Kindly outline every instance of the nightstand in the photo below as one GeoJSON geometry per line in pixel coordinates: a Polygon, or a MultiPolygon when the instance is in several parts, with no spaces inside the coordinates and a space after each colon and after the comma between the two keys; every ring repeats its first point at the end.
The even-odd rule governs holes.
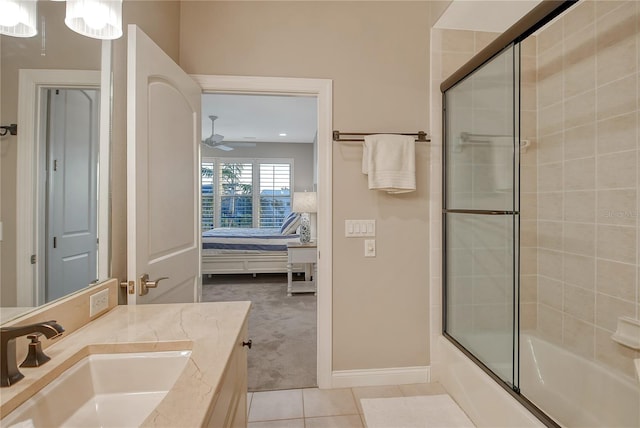
{"type": "Polygon", "coordinates": [[[287,274],[288,281],[287,294],[289,297],[294,293],[314,293],[316,296],[316,275],[317,253],[317,246],[315,242],[303,243],[294,242],[287,244],[288,255],[287,274]],[[292,281],[292,268],[294,263],[300,263],[305,264],[305,281],[292,281]]]}

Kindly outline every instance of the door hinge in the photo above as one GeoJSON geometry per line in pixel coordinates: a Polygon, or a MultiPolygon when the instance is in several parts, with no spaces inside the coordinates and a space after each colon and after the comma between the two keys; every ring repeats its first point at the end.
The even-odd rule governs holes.
{"type": "Polygon", "coordinates": [[[57,237],[53,237],[53,247],[54,249],[57,248],[57,237]]]}
{"type": "Polygon", "coordinates": [[[35,254],[30,256],[30,263],[32,264],[36,264],[36,256],[35,254]]]}

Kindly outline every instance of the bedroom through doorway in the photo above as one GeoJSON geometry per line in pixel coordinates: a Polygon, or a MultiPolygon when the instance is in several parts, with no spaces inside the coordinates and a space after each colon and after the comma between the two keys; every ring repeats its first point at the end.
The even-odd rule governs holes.
{"type": "Polygon", "coordinates": [[[309,95],[217,93],[203,93],[202,100],[201,190],[202,258],[202,301],[252,301],[249,323],[249,333],[254,345],[248,355],[248,388],[249,392],[312,387],[317,386],[317,311],[315,255],[316,228],[317,152],[318,116],[317,97],[309,95]],[[309,219],[310,243],[301,246],[311,258],[299,258],[301,221],[303,216],[309,219]],[[294,263],[289,264],[292,253],[294,263]]]}

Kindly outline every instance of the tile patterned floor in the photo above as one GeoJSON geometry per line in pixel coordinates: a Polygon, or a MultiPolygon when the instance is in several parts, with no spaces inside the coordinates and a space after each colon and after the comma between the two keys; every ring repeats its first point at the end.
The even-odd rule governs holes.
{"type": "Polygon", "coordinates": [[[363,387],[322,390],[316,388],[248,393],[248,428],[364,428],[365,424],[360,403],[360,398],[377,398],[445,394],[444,388],[438,383],[406,385],[363,387]]]}

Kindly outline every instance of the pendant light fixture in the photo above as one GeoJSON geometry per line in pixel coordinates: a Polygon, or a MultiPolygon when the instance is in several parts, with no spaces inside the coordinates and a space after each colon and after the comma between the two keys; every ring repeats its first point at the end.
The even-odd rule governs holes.
{"type": "Polygon", "coordinates": [[[82,35],[93,38],[105,40],[109,40],[116,39],[122,36],[122,0],[67,0],[65,23],[70,29],[82,35]]]}
{"type": "Polygon", "coordinates": [[[0,0],[0,34],[17,37],[31,37],[37,34],[37,0],[0,0]]]}

